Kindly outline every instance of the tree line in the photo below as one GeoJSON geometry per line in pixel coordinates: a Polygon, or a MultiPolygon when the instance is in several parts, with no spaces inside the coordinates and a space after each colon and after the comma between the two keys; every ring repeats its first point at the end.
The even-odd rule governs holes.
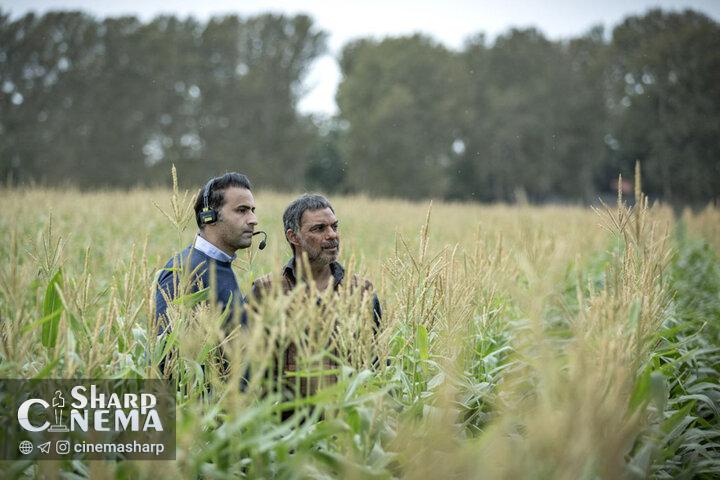
{"type": "Polygon", "coordinates": [[[345,45],[339,59],[342,77],[337,96],[339,114],[332,119],[303,115],[297,111],[304,77],[314,60],[326,52],[326,34],[306,15],[223,16],[202,21],[163,15],[145,23],[132,16],[98,19],[82,12],[57,12],[13,18],[0,11],[0,176],[8,183],[74,184],[83,187],[165,184],[170,163],[176,164],[187,184],[200,184],[210,175],[229,170],[245,171],[259,187],[287,190],[309,189],[411,198],[440,198],[483,201],[512,201],[520,196],[535,201],[590,201],[613,190],[618,172],[630,177],[636,160],[643,164],[645,190],[653,196],[677,203],[702,203],[720,196],[720,26],[702,13],[653,11],[627,18],[608,33],[599,26],[576,38],[553,42],[536,29],[511,29],[490,42],[481,33],[467,40],[462,49],[452,50],[424,35],[358,40],[345,45]]]}

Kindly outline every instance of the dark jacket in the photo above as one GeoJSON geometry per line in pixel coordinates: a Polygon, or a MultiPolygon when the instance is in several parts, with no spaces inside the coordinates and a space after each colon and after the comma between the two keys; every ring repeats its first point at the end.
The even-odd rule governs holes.
{"type": "MultiPolygon", "coordinates": [[[[233,318],[233,314],[245,301],[231,267],[231,263],[217,260],[190,246],[177,255],[176,255],[167,262],[159,276],[156,292],[156,319],[158,323],[159,333],[162,333],[167,325],[167,319],[165,315],[167,308],[166,295],[170,300],[175,299],[177,294],[178,280],[181,274],[180,268],[184,272],[192,272],[189,291],[180,293],[184,295],[199,292],[201,286],[207,289],[210,285],[210,273],[211,265],[215,266],[215,297],[220,308],[224,309],[230,304],[228,319],[233,318]]],[[[241,322],[245,321],[244,315],[241,315],[241,322]]]]}
{"type": "MultiPolygon", "coordinates": [[[[382,317],[381,305],[371,282],[356,275],[349,279],[345,279],[345,270],[339,262],[334,262],[329,265],[333,276],[333,288],[336,292],[341,285],[350,282],[351,288],[360,288],[364,291],[371,292],[373,296],[372,303],[374,323],[374,332],[378,331],[382,317]]],[[[283,269],[280,279],[283,292],[287,293],[296,287],[297,282],[295,258],[293,256],[283,269]]],[[[261,301],[263,296],[272,289],[273,276],[269,274],[256,279],[252,287],[252,296],[261,301]]],[[[297,357],[297,348],[294,343],[290,343],[284,353],[284,372],[294,372],[298,370],[297,357]]],[[[300,378],[300,396],[306,396],[314,393],[317,388],[317,382],[310,382],[304,378],[300,378]]],[[[326,358],[323,361],[323,369],[328,370],[336,368],[332,361],[326,358]]],[[[330,384],[336,381],[335,377],[328,375],[322,379],[323,383],[330,384]]]]}

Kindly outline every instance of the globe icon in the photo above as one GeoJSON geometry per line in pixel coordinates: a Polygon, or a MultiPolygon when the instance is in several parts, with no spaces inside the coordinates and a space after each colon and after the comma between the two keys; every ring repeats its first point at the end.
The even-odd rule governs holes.
{"type": "Polygon", "coordinates": [[[33,445],[30,441],[24,440],[19,443],[19,448],[20,452],[26,455],[31,453],[33,450],[33,445]]]}

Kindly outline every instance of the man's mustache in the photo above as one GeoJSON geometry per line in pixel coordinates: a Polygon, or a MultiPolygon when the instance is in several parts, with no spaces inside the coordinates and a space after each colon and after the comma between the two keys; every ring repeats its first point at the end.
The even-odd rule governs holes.
{"type": "Polygon", "coordinates": [[[322,245],[322,248],[326,248],[327,249],[331,248],[335,248],[339,247],[339,241],[331,241],[333,242],[329,242],[322,245]]]}

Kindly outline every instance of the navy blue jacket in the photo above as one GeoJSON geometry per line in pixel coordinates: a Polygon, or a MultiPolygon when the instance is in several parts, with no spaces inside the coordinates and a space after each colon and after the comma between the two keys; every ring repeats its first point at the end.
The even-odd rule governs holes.
{"type": "MultiPolygon", "coordinates": [[[[164,267],[158,279],[158,287],[156,291],[156,318],[158,322],[159,333],[162,333],[167,325],[165,315],[167,308],[165,297],[161,292],[165,292],[172,301],[176,296],[178,279],[181,274],[181,270],[173,271],[173,268],[180,268],[186,271],[194,272],[192,277],[190,290],[180,294],[187,294],[194,293],[200,290],[200,286],[206,288],[210,286],[210,265],[215,264],[215,293],[218,305],[223,309],[230,303],[228,320],[232,319],[234,311],[239,308],[245,301],[231,267],[231,263],[215,260],[202,252],[189,246],[179,254],[170,259],[164,267]]],[[[246,320],[241,311],[241,322],[245,324],[246,320]]],[[[207,298],[211,298],[209,294],[207,298]]]]}

